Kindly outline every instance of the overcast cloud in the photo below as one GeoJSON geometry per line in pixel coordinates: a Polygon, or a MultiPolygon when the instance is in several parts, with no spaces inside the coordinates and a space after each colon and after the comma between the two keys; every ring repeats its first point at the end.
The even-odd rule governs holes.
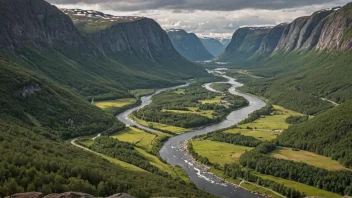
{"type": "Polygon", "coordinates": [[[246,25],[275,25],[284,22],[290,22],[297,17],[310,14],[315,11],[336,6],[344,5],[351,0],[46,0],[62,8],[73,8],[90,9],[120,16],[126,15],[143,16],[155,19],[164,29],[179,28],[198,34],[200,36],[223,37],[230,37],[237,28],[246,25]]]}

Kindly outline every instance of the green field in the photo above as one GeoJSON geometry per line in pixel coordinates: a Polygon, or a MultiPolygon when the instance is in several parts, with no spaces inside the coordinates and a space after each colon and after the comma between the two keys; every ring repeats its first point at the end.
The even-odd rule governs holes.
{"type": "Polygon", "coordinates": [[[137,101],[136,98],[125,98],[121,99],[106,101],[102,101],[94,102],[95,105],[100,108],[104,110],[108,108],[115,107],[121,107],[135,103],[137,101]]]}
{"type": "Polygon", "coordinates": [[[227,133],[239,133],[245,136],[249,136],[253,137],[262,141],[269,141],[273,140],[277,138],[277,136],[281,134],[280,132],[271,131],[267,130],[262,130],[258,129],[254,130],[246,129],[238,129],[234,128],[236,129],[231,129],[224,131],[227,133]]]}
{"type": "Polygon", "coordinates": [[[162,112],[166,112],[179,113],[190,113],[199,115],[204,116],[209,118],[213,118],[213,116],[214,110],[199,110],[199,107],[189,107],[188,109],[191,111],[179,110],[169,110],[163,109],[162,112]]]}
{"type": "Polygon", "coordinates": [[[259,192],[257,193],[268,195],[272,197],[273,198],[281,198],[285,196],[280,196],[272,191],[273,190],[269,190],[263,187],[255,185],[249,182],[244,182],[241,184],[241,188],[242,187],[250,191],[259,192]]]}
{"type": "Polygon", "coordinates": [[[179,94],[185,94],[185,89],[178,89],[174,91],[174,93],[179,94]]]}
{"type": "Polygon", "coordinates": [[[130,93],[137,97],[139,97],[153,94],[155,91],[155,89],[138,89],[134,90],[131,90],[130,93]]]}
{"type": "Polygon", "coordinates": [[[271,156],[276,158],[295,161],[300,162],[302,162],[321,168],[334,171],[339,170],[346,170],[347,168],[342,165],[338,162],[334,160],[333,160],[329,157],[322,156],[311,152],[301,150],[299,151],[295,151],[290,148],[284,148],[280,147],[271,153],[271,156]]]}
{"type": "Polygon", "coordinates": [[[81,139],[76,142],[79,143],[79,144],[84,146],[85,147],[89,148],[89,146],[90,146],[95,142],[90,138],[83,138],[85,139],[81,139]]]}
{"type": "Polygon", "coordinates": [[[163,130],[171,132],[177,134],[185,133],[190,131],[191,130],[183,128],[175,126],[174,126],[163,124],[158,123],[154,122],[149,122],[139,119],[134,116],[131,115],[129,116],[139,124],[147,127],[151,127],[157,130],[163,130]]]}
{"type": "Polygon", "coordinates": [[[276,182],[280,184],[284,184],[287,187],[295,188],[301,192],[307,193],[305,194],[308,196],[326,197],[331,198],[340,198],[343,196],[333,193],[323,190],[310,186],[300,183],[289,180],[279,178],[267,175],[264,175],[257,173],[254,174],[264,179],[271,180],[276,182]]]}
{"type": "Polygon", "coordinates": [[[214,83],[210,85],[210,87],[216,90],[221,92],[225,92],[228,91],[229,87],[230,89],[232,85],[228,83],[214,83]]]}
{"type": "Polygon", "coordinates": [[[157,138],[157,135],[151,134],[136,128],[132,127],[129,127],[113,135],[112,137],[121,141],[126,142],[132,143],[149,151],[152,149],[152,144],[155,138],[157,138]]]}
{"type": "Polygon", "coordinates": [[[187,175],[182,169],[178,167],[174,167],[168,164],[163,162],[157,157],[151,154],[140,148],[135,148],[139,153],[153,165],[161,170],[165,171],[166,172],[174,178],[179,178],[183,180],[188,183],[190,183],[190,181],[187,175]]]}
{"type": "Polygon", "coordinates": [[[210,162],[215,163],[217,163],[224,167],[225,164],[229,164],[240,161],[239,160],[239,158],[244,152],[252,150],[254,148],[248,147],[235,145],[221,142],[211,141],[208,140],[204,141],[200,141],[194,140],[196,141],[192,141],[192,144],[195,152],[204,157],[208,158],[210,162]]]}
{"type": "Polygon", "coordinates": [[[244,128],[248,128],[246,127],[253,128],[267,130],[277,130],[281,131],[286,129],[290,126],[289,125],[285,120],[290,116],[302,116],[302,114],[292,111],[276,105],[273,105],[274,109],[275,109],[273,113],[269,116],[266,116],[257,120],[253,122],[240,125],[239,127],[244,128]]]}
{"type": "Polygon", "coordinates": [[[214,104],[215,103],[220,104],[221,102],[221,100],[222,96],[217,96],[213,99],[206,100],[202,100],[198,101],[201,102],[203,104],[214,104]]]}

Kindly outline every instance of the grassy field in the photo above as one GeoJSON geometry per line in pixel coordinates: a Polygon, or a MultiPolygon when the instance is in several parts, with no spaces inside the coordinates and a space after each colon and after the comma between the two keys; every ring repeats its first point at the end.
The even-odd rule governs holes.
{"type": "Polygon", "coordinates": [[[328,157],[323,156],[310,152],[301,150],[299,151],[295,151],[290,148],[282,148],[280,147],[271,153],[271,156],[276,158],[295,161],[302,162],[321,168],[334,171],[339,170],[346,170],[347,168],[343,166],[338,162],[328,157]]]}
{"type": "Polygon", "coordinates": [[[203,104],[211,104],[218,103],[218,105],[221,101],[222,96],[217,96],[213,99],[209,100],[202,100],[198,101],[201,102],[203,104]]]}
{"type": "Polygon", "coordinates": [[[228,83],[214,83],[210,85],[210,87],[216,90],[221,92],[225,92],[228,91],[229,87],[230,89],[232,85],[228,83]]]}
{"type": "Polygon", "coordinates": [[[81,139],[78,141],[77,142],[84,146],[88,148],[90,146],[95,142],[90,138],[83,138],[85,139],[81,139]]]}
{"type": "Polygon", "coordinates": [[[121,141],[126,142],[132,143],[149,151],[152,149],[152,144],[154,139],[157,138],[157,135],[151,134],[136,128],[132,127],[129,127],[113,135],[112,137],[121,141]]]}
{"type": "Polygon", "coordinates": [[[183,128],[175,126],[174,126],[163,124],[158,123],[154,122],[148,122],[137,118],[133,116],[130,117],[138,123],[139,124],[148,127],[153,126],[151,127],[157,130],[164,130],[177,134],[185,133],[191,131],[188,129],[183,128]]]}
{"type": "Polygon", "coordinates": [[[277,136],[280,135],[280,132],[279,132],[264,130],[256,129],[258,130],[242,129],[230,129],[225,131],[227,133],[239,133],[245,136],[249,136],[253,137],[262,141],[270,141],[276,139],[277,136]]]}
{"type": "Polygon", "coordinates": [[[185,94],[185,89],[178,89],[174,91],[174,93],[179,94],[185,94]]]}
{"type": "Polygon", "coordinates": [[[188,109],[191,111],[177,110],[167,110],[163,109],[162,112],[166,112],[179,113],[190,113],[199,115],[204,116],[209,118],[213,118],[213,115],[214,111],[212,110],[199,110],[199,107],[189,107],[188,109]]]}
{"type": "Polygon", "coordinates": [[[134,90],[131,90],[130,93],[137,97],[139,97],[153,94],[155,91],[155,89],[138,89],[134,90]]]}
{"type": "Polygon", "coordinates": [[[135,103],[137,101],[136,98],[124,98],[122,99],[112,100],[108,101],[104,101],[94,102],[95,105],[100,108],[104,110],[105,109],[113,107],[122,107],[131,104],[135,103]]]}
{"type": "Polygon", "coordinates": [[[166,172],[174,178],[180,178],[185,181],[185,182],[190,183],[190,181],[187,175],[182,169],[178,167],[174,167],[161,161],[159,158],[153,155],[152,155],[144,150],[136,147],[136,151],[140,153],[143,156],[153,165],[161,170],[166,172]]]}
{"type": "MultiPolygon", "coordinates": [[[[91,150],[86,150],[105,159],[109,161],[109,162],[122,167],[128,170],[133,171],[142,172],[146,172],[146,171],[138,167],[120,160],[108,156],[91,150]]],[[[77,144],[80,144],[86,147],[87,149],[87,146],[93,144],[94,141],[93,140],[89,138],[90,139],[86,138],[88,139],[84,139],[77,141],[77,144]]]]}
{"type": "Polygon", "coordinates": [[[307,193],[305,194],[308,196],[326,197],[331,198],[340,198],[343,196],[333,193],[323,190],[310,186],[300,183],[288,180],[275,177],[267,175],[263,175],[258,173],[254,173],[258,176],[264,179],[271,180],[281,184],[283,184],[287,187],[295,188],[301,192],[307,193]]]}
{"type": "Polygon", "coordinates": [[[244,182],[240,185],[244,188],[250,191],[260,192],[258,193],[263,194],[271,196],[273,198],[281,198],[285,196],[280,196],[275,193],[274,193],[270,190],[267,189],[263,187],[258,186],[248,182],[244,182]]]}
{"type": "Polygon", "coordinates": [[[247,127],[259,129],[268,130],[284,130],[288,128],[289,124],[285,121],[287,117],[292,116],[302,116],[302,114],[292,111],[276,105],[273,105],[274,109],[275,109],[271,116],[266,116],[257,120],[253,121],[255,122],[240,125],[239,127],[243,128],[247,128],[247,127]]]}
{"type": "Polygon", "coordinates": [[[194,151],[200,155],[208,158],[210,162],[215,163],[217,163],[223,166],[226,164],[230,164],[239,161],[239,157],[245,152],[254,149],[250,147],[248,147],[235,145],[221,142],[211,141],[205,140],[207,141],[198,141],[194,140],[196,141],[192,141],[192,146],[193,144],[194,151]]]}

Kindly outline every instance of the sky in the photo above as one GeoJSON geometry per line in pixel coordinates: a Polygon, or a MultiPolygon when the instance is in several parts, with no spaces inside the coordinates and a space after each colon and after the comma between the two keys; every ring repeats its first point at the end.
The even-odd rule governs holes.
{"type": "Polygon", "coordinates": [[[142,16],[155,19],[164,29],[183,29],[189,32],[195,33],[200,37],[215,37],[230,38],[235,30],[243,26],[268,25],[276,25],[285,22],[291,22],[297,17],[309,15],[316,11],[337,6],[342,6],[352,0],[46,0],[60,8],[76,8],[94,10],[119,16],[142,16]]]}

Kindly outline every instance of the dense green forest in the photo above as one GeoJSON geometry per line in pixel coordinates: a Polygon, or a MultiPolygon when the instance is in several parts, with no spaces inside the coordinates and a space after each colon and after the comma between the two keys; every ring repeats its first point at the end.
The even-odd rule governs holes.
{"type": "Polygon", "coordinates": [[[352,112],[352,101],[348,101],[344,103],[303,123],[292,126],[281,134],[277,140],[279,145],[291,147],[318,153],[318,154],[331,157],[347,167],[352,167],[352,112]]]}
{"type": "Polygon", "coordinates": [[[248,117],[241,121],[238,125],[249,123],[254,121],[260,118],[261,118],[261,116],[271,115],[271,114],[274,110],[273,106],[269,104],[266,105],[266,106],[260,109],[255,111],[248,116],[248,117]]]}
{"type": "Polygon", "coordinates": [[[11,121],[5,121],[0,119],[0,198],[20,192],[31,192],[35,191],[47,194],[71,191],[85,192],[97,196],[105,197],[120,192],[125,192],[137,197],[163,196],[200,197],[214,197],[202,191],[198,190],[192,185],[188,184],[184,184],[180,181],[146,172],[133,172],[122,168],[107,161],[100,157],[70,145],[70,143],[66,143],[58,140],[51,140],[40,134],[44,131],[23,124],[24,127],[18,125],[22,122],[13,118],[11,121]]]}
{"type": "Polygon", "coordinates": [[[274,158],[264,154],[269,153],[275,149],[275,145],[268,143],[264,143],[251,151],[247,152],[240,157],[240,164],[245,167],[249,168],[263,174],[269,175],[295,181],[309,185],[314,186],[318,188],[337,193],[343,195],[352,195],[352,171],[330,171],[312,166],[305,163],[291,161],[274,158]]]}
{"type": "Polygon", "coordinates": [[[134,149],[134,145],[130,143],[124,142],[105,136],[106,137],[100,137],[95,140],[93,144],[89,148],[92,150],[109,156],[134,165],[148,171],[149,172],[167,177],[168,175],[167,173],[162,171],[156,167],[152,165],[142,156],[134,149]]]}
{"type": "Polygon", "coordinates": [[[217,93],[210,92],[201,86],[205,81],[199,81],[192,84],[188,87],[184,89],[184,93],[178,93],[174,91],[169,91],[153,96],[151,104],[138,111],[133,113],[137,118],[151,122],[155,122],[187,128],[190,128],[202,126],[222,120],[233,110],[248,105],[248,102],[242,97],[233,95],[228,93],[224,95],[217,93]],[[213,112],[210,117],[204,116],[190,111],[190,108],[196,108],[198,112],[209,110],[213,112]],[[164,111],[167,110],[176,110],[183,111],[183,113],[164,111]],[[202,103],[201,100],[209,100],[209,103],[202,103]]]}
{"type": "Polygon", "coordinates": [[[124,126],[112,116],[106,115],[103,111],[87,102],[74,93],[62,87],[51,81],[20,67],[16,64],[0,58],[0,83],[7,86],[0,86],[0,118],[5,119],[18,119],[31,126],[45,129],[45,135],[49,137],[56,136],[63,138],[74,137],[102,132],[111,128],[115,131],[121,130],[124,126]]]}
{"type": "MultiPolygon", "coordinates": [[[[238,66],[247,70],[252,74],[266,78],[248,79],[248,76],[239,78],[246,82],[245,86],[240,90],[262,96],[269,99],[273,103],[309,115],[316,114],[325,111],[334,105],[320,98],[326,98],[338,103],[342,103],[347,100],[352,99],[352,87],[350,81],[350,77],[352,73],[350,65],[352,58],[348,52],[344,53],[340,52],[318,52],[314,51],[303,53],[294,51],[289,53],[277,52],[268,58],[255,60],[254,58],[238,66]]],[[[243,74],[236,74],[243,76],[243,74]]]]}
{"type": "Polygon", "coordinates": [[[219,131],[212,132],[202,136],[199,136],[199,138],[201,138],[214,141],[223,142],[224,142],[237,145],[252,147],[255,147],[262,143],[261,142],[261,141],[255,138],[250,136],[246,136],[242,135],[239,133],[233,134],[235,133],[224,133],[225,130],[217,130],[219,131]]]}
{"type": "Polygon", "coordinates": [[[229,164],[231,165],[226,164],[224,168],[224,174],[229,177],[235,179],[239,178],[248,181],[253,182],[261,186],[263,186],[271,189],[287,197],[294,198],[300,198],[305,197],[305,194],[300,192],[296,189],[287,187],[282,184],[270,180],[266,180],[259,177],[252,173],[253,171],[249,169],[245,169],[238,164],[233,163],[235,164],[229,164]]]}

